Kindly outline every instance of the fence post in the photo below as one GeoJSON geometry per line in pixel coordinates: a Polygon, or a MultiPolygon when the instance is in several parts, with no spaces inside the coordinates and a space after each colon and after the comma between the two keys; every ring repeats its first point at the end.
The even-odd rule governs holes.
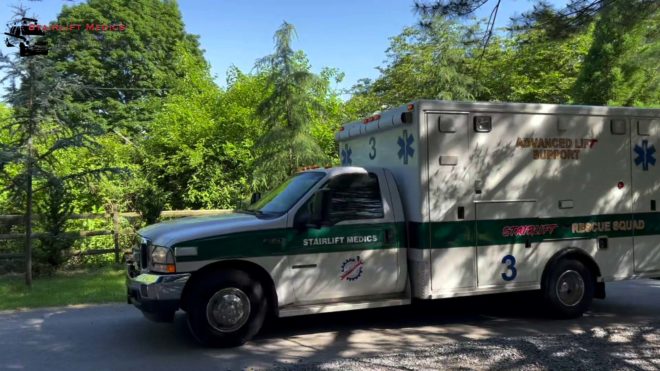
{"type": "Polygon", "coordinates": [[[119,263],[119,258],[120,244],[119,240],[120,236],[119,214],[117,205],[113,203],[111,207],[112,212],[113,232],[114,251],[115,259],[115,263],[119,263]]]}

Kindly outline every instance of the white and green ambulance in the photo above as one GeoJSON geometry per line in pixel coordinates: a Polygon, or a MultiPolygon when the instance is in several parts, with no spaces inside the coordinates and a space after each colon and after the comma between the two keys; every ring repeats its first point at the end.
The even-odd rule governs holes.
{"type": "Polygon", "coordinates": [[[127,282],[129,300],[154,320],[172,320],[175,310],[185,310],[193,335],[204,344],[227,346],[242,344],[258,332],[266,316],[292,316],[409,304],[412,299],[431,299],[541,289],[549,308],[559,317],[577,317],[587,310],[593,298],[605,298],[605,282],[634,278],[660,276],[660,212],[656,209],[660,193],[660,164],[656,164],[656,144],[660,145],[660,110],[648,109],[528,104],[418,101],[344,126],[337,135],[342,166],[301,171],[244,210],[228,215],[188,218],[153,225],[140,230],[127,282]]]}

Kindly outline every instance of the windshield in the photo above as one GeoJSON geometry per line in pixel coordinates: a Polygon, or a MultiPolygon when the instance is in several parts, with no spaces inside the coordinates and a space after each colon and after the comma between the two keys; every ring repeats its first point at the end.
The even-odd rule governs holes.
{"type": "Polygon", "coordinates": [[[259,211],[265,213],[285,213],[299,200],[321,179],[326,175],[322,172],[307,172],[300,173],[290,178],[279,186],[269,192],[258,201],[250,206],[248,210],[255,211],[259,211]]]}

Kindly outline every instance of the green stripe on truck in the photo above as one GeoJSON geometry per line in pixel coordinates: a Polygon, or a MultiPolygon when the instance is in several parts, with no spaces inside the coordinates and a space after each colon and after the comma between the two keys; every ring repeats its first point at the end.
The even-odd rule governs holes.
{"type": "Polygon", "coordinates": [[[495,245],[556,240],[591,239],[601,237],[625,237],[655,235],[660,234],[660,213],[654,212],[647,213],[597,215],[589,216],[545,218],[526,218],[449,222],[411,223],[411,247],[424,248],[442,248],[495,245]],[[412,233],[416,233],[416,237],[412,237],[412,233]]]}
{"type": "Polygon", "coordinates": [[[181,246],[198,246],[198,255],[193,257],[178,257],[177,261],[184,262],[204,260],[304,254],[325,253],[362,250],[385,249],[405,247],[405,223],[380,223],[372,224],[338,225],[331,227],[311,228],[301,231],[294,229],[277,229],[242,232],[177,243],[174,247],[181,246]],[[362,239],[367,236],[375,238],[375,242],[363,241],[355,243],[348,243],[348,237],[362,239]],[[390,234],[390,238],[386,242],[386,234],[390,234]]]}
{"type": "Polygon", "coordinates": [[[523,218],[492,220],[420,223],[394,223],[346,225],[308,229],[303,231],[292,229],[278,229],[242,232],[178,243],[174,246],[198,246],[198,256],[177,257],[177,261],[186,262],[204,260],[323,253],[408,247],[424,249],[498,245],[556,240],[592,239],[600,237],[624,237],[654,235],[660,234],[660,213],[619,214],[552,218],[523,218]],[[376,242],[348,243],[346,237],[375,236],[376,242]],[[392,233],[390,240],[386,242],[386,233],[392,233]],[[405,240],[406,233],[410,237],[408,245],[405,240]],[[344,237],[343,242],[337,237],[344,237]],[[309,242],[305,246],[305,238],[309,242]]]}

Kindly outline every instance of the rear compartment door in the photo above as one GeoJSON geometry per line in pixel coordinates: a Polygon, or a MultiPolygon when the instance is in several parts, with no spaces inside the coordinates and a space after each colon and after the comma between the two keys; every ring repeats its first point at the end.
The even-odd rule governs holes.
{"type": "Polygon", "coordinates": [[[633,193],[633,207],[634,219],[637,226],[634,233],[634,273],[660,272],[660,214],[658,210],[658,202],[660,202],[660,163],[656,163],[658,156],[657,150],[660,149],[660,120],[641,119],[632,119],[631,142],[632,179],[633,193]]]}
{"type": "Polygon", "coordinates": [[[474,237],[474,211],[473,206],[474,190],[471,184],[471,159],[469,153],[470,127],[467,112],[426,112],[428,140],[428,178],[429,232],[430,238],[429,242],[431,265],[431,288],[434,294],[441,296],[446,294],[473,290],[476,286],[476,251],[474,237]]]}
{"type": "Polygon", "coordinates": [[[518,200],[514,201],[499,201],[479,202],[475,203],[476,217],[475,225],[477,240],[478,287],[484,289],[505,286],[521,286],[533,284],[538,284],[538,246],[544,235],[550,235],[558,228],[558,224],[548,223],[541,223],[541,219],[528,216],[535,215],[535,200],[518,200]]]}

